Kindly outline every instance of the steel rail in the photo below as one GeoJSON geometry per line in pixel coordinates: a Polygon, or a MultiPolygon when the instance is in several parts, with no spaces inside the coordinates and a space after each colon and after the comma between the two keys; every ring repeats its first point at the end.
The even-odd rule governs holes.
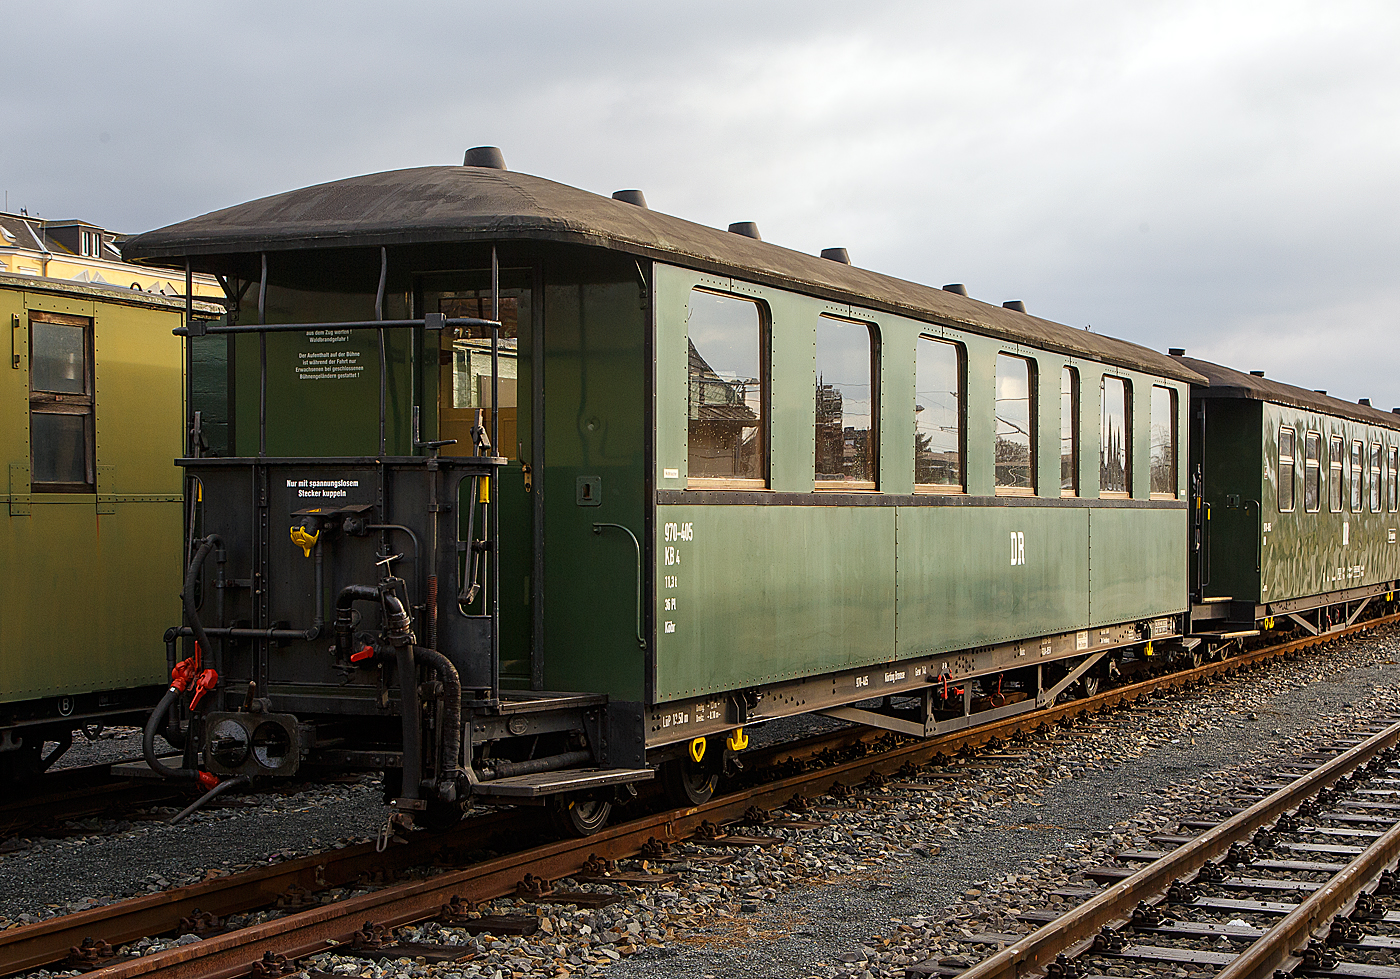
{"type": "MultiPolygon", "coordinates": [[[[723,822],[739,818],[754,804],[776,809],[796,795],[816,795],[838,783],[858,783],[872,772],[891,774],[905,764],[923,764],[941,755],[1140,698],[1165,689],[1188,685],[1337,638],[1400,620],[1399,614],[1367,621],[1337,632],[1252,651],[1185,671],[1144,680],[1089,697],[929,739],[906,744],[886,752],[735,793],[694,808],[679,810],[626,823],[580,841],[568,841],[508,856],[453,874],[452,893],[483,900],[508,894],[525,872],[554,879],[578,871],[589,854],[604,853],[611,858],[631,856],[654,836],[671,842],[692,834],[702,821],[723,822]]],[[[425,839],[416,835],[408,846],[394,847],[374,859],[370,844],[317,854],[228,878],[216,879],[0,932],[0,976],[51,964],[90,934],[114,944],[172,930],[179,919],[199,909],[223,915],[269,904],[293,885],[312,890],[351,882],[367,869],[404,869],[463,846],[486,846],[484,820],[473,820],[453,832],[425,839]]],[[[169,975],[239,975],[266,950],[288,952],[271,939],[253,956],[232,952],[231,935],[257,942],[256,927],[137,960],[100,970],[101,976],[136,976],[163,969],[164,956],[179,954],[170,967],[202,960],[203,951],[236,958],[243,964],[181,968],[169,975]]],[[[840,747],[882,736],[880,731],[847,729],[796,743],[759,749],[744,756],[774,764],[811,757],[823,748],[840,747]]],[[[363,922],[363,916],[399,891],[390,888],[327,907],[352,908],[344,923],[334,914],[302,944],[319,949],[348,938],[363,922]],[[347,922],[352,926],[342,934],[336,929],[347,922]]],[[[453,895],[436,895],[423,906],[395,924],[424,917],[453,895]]],[[[502,832],[520,833],[519,812],[499,815],[502,832]]],[[[324,908],[284,917],[277,922],[301,921],[324,908]]]]}
{"type": "Polygon", "coordinates": [[[1292,953],[1296,949],[1318,934],[1339,912],[1354,903],[1361,890],[1374,880],[1400,856],[1400,823],[1396,823],[1353,861],[1267,931],[1264,937],[1253,944],[1216,974],[1215,979],[1271,979],[1278,968],[1290,973],[1300,959],[1292,953]]]}
{"type": "Polygon", "coordinates": [[[1384,750],[1400,742],[1400,723],[1396,723],[1291,783],[1097,895],[1024,938],[959,974],[958,979],[1010,979],[1043,974],[1059,953],[1073,954],[1075,944],[1090,940],[1102,927],[1126,921],[1140,901],[1158,898],[1166,892],[1173,881],[1199,870],[1203,865],[1303,801],[1384,750]]]}

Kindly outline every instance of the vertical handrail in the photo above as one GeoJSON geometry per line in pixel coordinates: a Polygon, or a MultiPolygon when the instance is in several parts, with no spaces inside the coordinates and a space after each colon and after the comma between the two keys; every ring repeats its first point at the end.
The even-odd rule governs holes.
{"type": "MultiPolygon", "coordinates": [[[[384,330],[380,329],[378,333],[379,368],[379,453],[382,459],[387,453],[387,428],[386,424],[387,404],[387,344],[384,330]]],[[[387,247],[381,246],[381,266],[375,305],[375,321],[383,321],[383,299],[387,273],[387,247]]]]}
{"type": "MultiPolygon", "coordinates": [[[[491,586],[490,600],[492,643],[492,698],[499,698],[500,648],[499,592],[500,548],[499,504],[499,467],[493,466],[488,477],[489,492],[488,511],[490,548],[488,552],[491,586]]],[[[492,329],[491,352],[492,376],[491,437],[492,451],[498,455],[503,454],[499,446],[499,381],[500,297],[498,252],[493,244],[491,256],[492,329]]]]}
{"type": "MultiPolygon", "coordinates": [[[[265,332],[259,332],[260,371],[259,408],[259,456],[266,456],[267,446],[267,336],[265,332]]],[[[266,324],[266,295],[268,268],[266,252],[261,254],[261,272],[258,299],[258,321],[260,327],[266,324]]]]}
{"type": "Polygon", "coordinates": [[[642,582],[643,574],[642,551],[640,543],[635,534],[627,527],[618,523],[596,522],[592,525],[594,534],[600,535],[603,528],[614,528],[625,532],[633,543],[636,555],[636,637],[640,648],[646,649],[646,642],[643,631],[642,582]]]}

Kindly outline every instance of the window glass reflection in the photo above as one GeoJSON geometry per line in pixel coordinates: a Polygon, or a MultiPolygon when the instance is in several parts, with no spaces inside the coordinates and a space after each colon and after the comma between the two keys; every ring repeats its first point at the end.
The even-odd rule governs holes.
{"type": "Polygon", "coordinates": [[[915,483],[922,485],[958,488],[963,487],[962,443],[962,356],[958,345],[921,336],[916,347],[915,438],[915,483]]]}
{"type": "Polygon", "coordinates": [[[873,326],[822,316],[816,324],[816,431],[815,472],[817,481],[845,481],[872,482],[876,481],[877,429],[876,421],[877,387],[876,330],[873,326]]]}
{"type": "Polygon", "coordinates": [[[762,350],[763,326],[757,302],[693,290],[688,305],[688,457],[689,477],[765,479],[767,470],[766,441],[766,392],[762,350]]]}
{"type": "Polygon", "coordinates": [[[1033,491],[1033,414],[1032,379],[1034,375],[1031,363],[1023,358],[1001,354],[997,355],[995,415],[996,427],[994,451],[995,485],[1000,488],[1033,491]]]}
{"type": "Polygon", "coordinates": [[[1130,491],[1131,445],[1129,425],[1129,383],[1123,379],[1104,375],[1101,387],[1100,493],[1128,495],[1130,491]]]}

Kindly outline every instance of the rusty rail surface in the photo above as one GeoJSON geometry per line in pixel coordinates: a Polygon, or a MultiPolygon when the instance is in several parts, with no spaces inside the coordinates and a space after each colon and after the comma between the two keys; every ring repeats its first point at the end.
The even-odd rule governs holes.
{"type": "MultiPolygon", "coordinates": [[[[1366,621],[1336,632],[1251,651],[1195,668],[1147,679],[1080,699],[931,739],[916,741],[845,763],[803,773],[717,798],[703,805],[661,813],[620,824],[585,839],[561,841],[297,913],[245,929],[102,968],[89,974],[96,979],[133,979],[138,976],[215,979],[244,975],[269,950],[292,960],[346,942],[368,918],[392,927],[430,917],[454,895],[478,902],[510,894],[526,872],[551,880],[577,873],[592,854],[614,859],[632,856],[653,838],[671,843],[694,834],[703,821],[719,824],[740,819],[750,807],[779,808],[798,796],[818,796],[836,784],[855,785],[875,772],[888,776],[906,764],[922,765],[937,757],[1168,690],[1191,685],[1348,635],[1400,620],[1399,614],[1366,621]]],[[[369,844],[324,853],[0,932],[0,976],[57,962],[89,935],[116,944],[173,930],[179,920],[198,909],[224,915],[269,905],[292,885],[312,890],[352,883],[367,870],[399,870],[488,845],[491,835],[522,836],[521,813],[509,812],[474,820],[445,835],[416,834],[410,843],[376,855],[369,844]]],[[[771,764],[810,757],[825,748],[883,736],[882,732],[845,730],[747,754],[771,764]]]]}
{"type": "MultiPolygon", "coordinates": [[[[1343,753],[1097,895],[1024,938],[960,973],[957,979],[1016,979],[1043,974],[1059,953],[1074,954],[1103,927],[1126,922],[1139,902],[1162,898],[1174,880],[1196,872],[1211,859],[1225,853],[1232,843],[1240,842],[1337,779],[1363,765],[1380,752],[1400,742],[1400,723],[1396,723],[1343,753]]],[[[1256,962],[1234,963],[1228,968],[1244,970],[1228,979],[1271,977],[1274,962],[1282,962],[1300,934],[1324,913],[1329,917],[1355,892],[1345,890],[1344,883],[1360,887],[1371,878],[1351,876],[1339,883],[1341,874],[1287,917],[1288,929],[1272,928],[1261,945],[1270,946],[1259,952],[1256,962]],[[1273,942],[1281,942],[1282,956],[1278,957],[1273,942]]],[[[1363,856],[1375,851],[1367,866],[1394,850],[1400,851],[1400,827],[1380,838],[1363,856]]],[[[1371,875],[1378,874],[1384,862],[1371,875]]]]}

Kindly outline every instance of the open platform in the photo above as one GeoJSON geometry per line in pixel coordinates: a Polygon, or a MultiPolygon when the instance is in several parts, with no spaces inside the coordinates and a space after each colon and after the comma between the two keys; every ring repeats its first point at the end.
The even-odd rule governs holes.
{"type": "Polygon", "coordinates": [[[513,798],[538,798],[551,795],[584,791],[603,787],[647,780],[655,776],[655,769],[606,769],[590,768],[526,774],[482,782],[473,787],[473,795],[513,798]]]}

